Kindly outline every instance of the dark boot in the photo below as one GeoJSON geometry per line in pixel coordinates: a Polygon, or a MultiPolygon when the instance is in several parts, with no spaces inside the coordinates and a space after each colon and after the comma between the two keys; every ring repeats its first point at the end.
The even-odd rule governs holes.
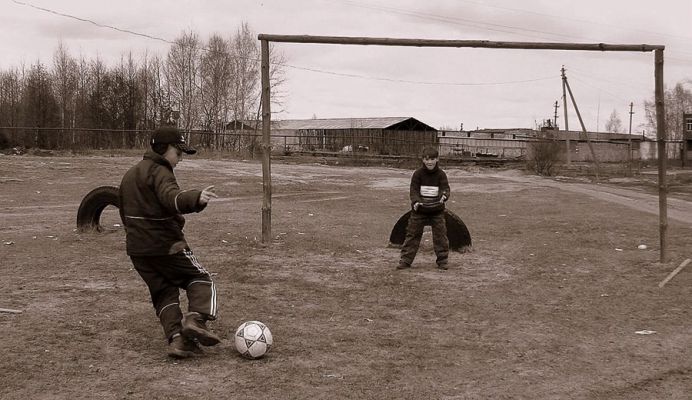
{"type": "Polygon", "coordinates": [[[411,265],[403,261],[400,261],[396,269],[406,269],[411,267],[411,265]]]}
{"type": "Polygon", "coordinates": [[[206,318],[200,314],[195,312],[188,312],[183,316],[182,325],[182,334],[190,339],[196,339],[202,346],[213,346],[220,343],[220,338],[206,328],[206,318]]]}
{"type": "Polygon", "coordinates": [[[192,352],[195,356],[199,356],[204,355],[204,351],[196,340],[185,337],[184,338],[184,349],[192,352]]]}
{"type": "Polygon", "coordinates": [[[180,334],[176,334],[169,340],[168,351],[168,356],[179,359],[188,358],[194,356],[194,353],[191,348],[187,345],[184,337],[180,334]]]}

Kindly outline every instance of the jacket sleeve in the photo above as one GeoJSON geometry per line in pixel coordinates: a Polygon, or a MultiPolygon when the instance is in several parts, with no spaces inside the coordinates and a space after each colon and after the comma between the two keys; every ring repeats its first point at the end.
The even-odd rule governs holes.
{"type": "Polygon", "coordinates": [[[153,174],[153,184],[156,195],[160,202],[167,211],[172,214],[184,214],[202,211],[207,205],[199,205],[199,199],[201,194],[201,190],[181,190],[178,185],[175,176],[172,171],[164,167],[159,167],[157,171],[153,174]]]}
{"type": "Polygon", "coordinates": [[[420,192],[421,183],[420,174],[417,169],[413,174],[411,179],[410,188],[410,199],[412,207],[416,202],[423,202],[420,192]]]}
{"type": "Polygon", "coordinates": [[[440,194],[441,196],[445,196],[446,200],[445,201],[449,199],[451,194],[451,190],[449,185],[447,176],[445,172],[441,170],[440,169],[441,174],[439,186],[440,188],[440,194]]]}

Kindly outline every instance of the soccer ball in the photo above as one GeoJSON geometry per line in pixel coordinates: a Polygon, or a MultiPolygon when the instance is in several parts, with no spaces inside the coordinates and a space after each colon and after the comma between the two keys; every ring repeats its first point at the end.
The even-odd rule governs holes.
{"type": "Polygon", "coordinates": [[[259,321],[247,321],[240,325],[236,331],[235,336],[235,346],[238,352],[243,356],[250,359],[256,359],[261,357],[269,351],[273,343],[273,337],[271,332],[265,324],[259,321]]]}

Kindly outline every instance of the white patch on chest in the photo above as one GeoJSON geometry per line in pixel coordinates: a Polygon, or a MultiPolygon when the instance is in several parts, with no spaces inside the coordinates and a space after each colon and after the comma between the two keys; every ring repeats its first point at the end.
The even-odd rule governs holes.
{"type": "Polygon", "coordinates": [[[435,186],[421,186],[420,189],[420,194],[425,197],[437,197],[439,192],[439,187],[435,186]]]}

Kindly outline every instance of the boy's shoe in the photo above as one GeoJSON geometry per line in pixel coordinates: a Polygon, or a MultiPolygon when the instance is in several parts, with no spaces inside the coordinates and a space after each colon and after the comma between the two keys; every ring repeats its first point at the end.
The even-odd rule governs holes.
{"type": "Polygon", "coordinates": [[[411,265],[406,263],[402,261],[400,261],[396,269],[406,269],[411,267],[411,265]]]}
{"type": "Polygon", "coordinates": [[[448,263],[446,262],[441,263],[437,264],[437,268],[443,270],[448,270],[448,263]]]}
{"type": "Polygon", "coordinates": [[[169,357],[181,359],[193,357],[195,353],[192,350],[183,336],[177,333],[170,341],[168,347],[167,353],[169,357]]]}
{"type": "Polygon", "coordinates": [[[196,339],[201,345],[208,346],[213,346],[220,343],[220,338],[215,334],[208,330],[206,326],[206,319],[201,314],[194,312],[188,312],[183,316],[182,323],[182,334],[190,339],[196,339]]]}
{"type": "Polygon", "coordinates": [[[204,355],[204,352],[200,345],[196,340],[185,337],[184,340],[185,343],[184,346],[185,349],[190,351],[195,355],[204,355]]]}

